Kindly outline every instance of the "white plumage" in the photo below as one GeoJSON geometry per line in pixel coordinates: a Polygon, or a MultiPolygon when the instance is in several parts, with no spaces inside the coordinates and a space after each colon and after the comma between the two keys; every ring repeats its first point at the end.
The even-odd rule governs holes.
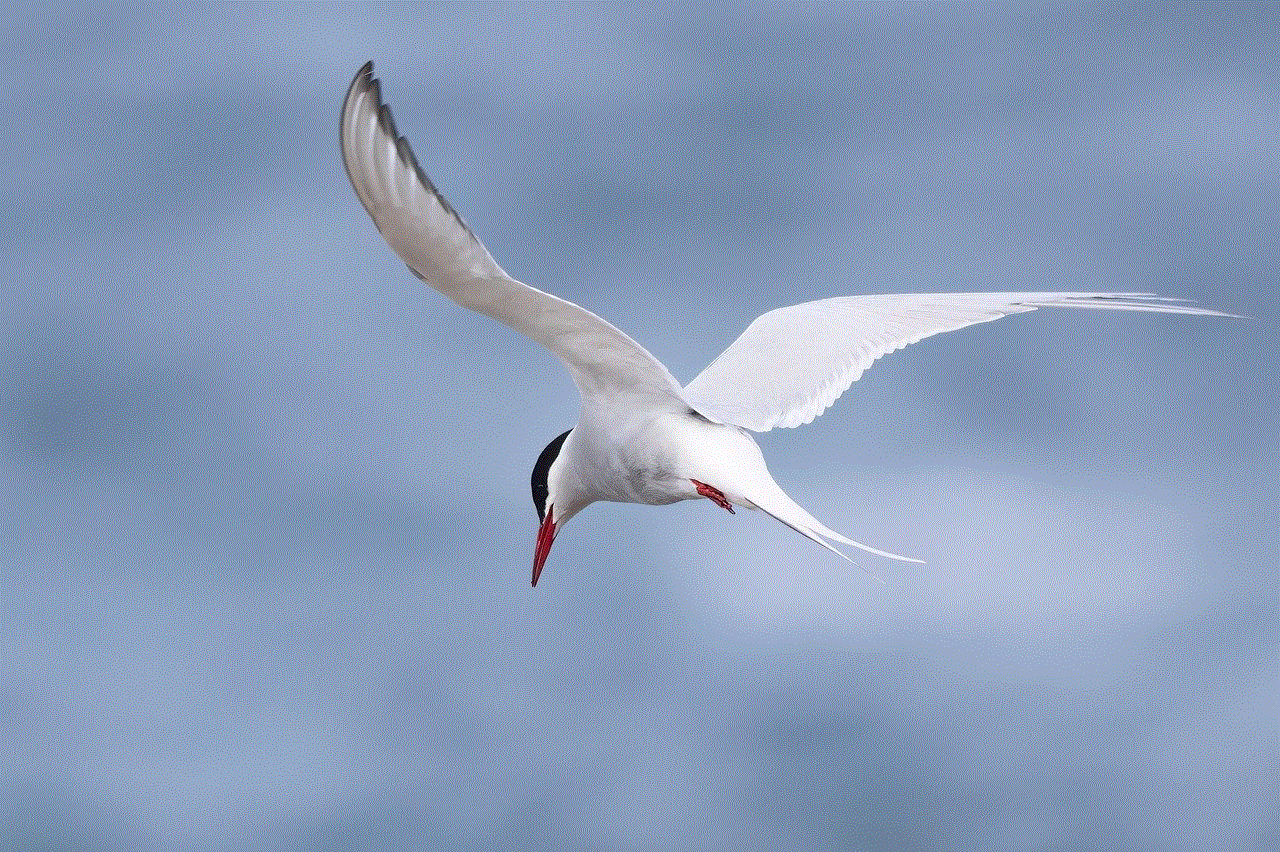
{"type": "Polygon", "coordinates": [[[773,310],[760,317],[684,389],[642,345],[588,310],[514,280],[504,272],[418,166],[406,140],[398,134],[369,62],[356,74],[343,105],[340,145],[350,182],[384,238],[415,275],[461,305],[494,318],[546,347],[565,363],[579,391],[582,405],[578,426],[548,446],[533,473],[534,500],[541,518],[533,575],[535,585],[557,530],[581,509],[598,500],[659,504],[706,497],[732,512],[733,505],[760,509],[843,557],[830,540],[883,556],[914,561],[862,545],[825,527],[786,495],[771,477],[755,442],[747,432],[807,424],[824,411],[878,358],[931,335],[1039,308],[1071,308],[1230,316],[1147,294],[1060,292],[907,294],[837,297],[773,310]]]}
{"type": "Polygon", "coordinates": [[[890,294],[837,297],[773,310],[756,319],[723,353],[685,388],[686,398],[700,410],[720,420],[758,432],[807,424],[827,409],[876,359],[929,336],[1014,314],[1048,307],[1176,313],[1224,316],[1219,312],[1178,304],[1179,300],[1137,293],[1011,292],[999,293],[890,294]]]}

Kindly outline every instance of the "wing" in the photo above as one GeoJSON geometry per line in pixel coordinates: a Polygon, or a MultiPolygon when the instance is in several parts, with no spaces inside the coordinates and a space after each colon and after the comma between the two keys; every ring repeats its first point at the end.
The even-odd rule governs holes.
{"type": "Polygon", "coordinates": [[[1180,304],[1181,300],[1126,293],[952,293],[948,294],[904,294],[839,297],[778,309],[762,315],[684,390],[687,400],[704,415],[757,432],[809,423],[831,405],[878,357],[935,334],[1039,308],[1052,307],[1139,311],[1224,316],[1230,315],[1180,304]]]}
{"type": "Polygon", "coordinates": [[[652,407],[690,410],[678,383],[661,363],[631,338],[596,315],[572,303],[518,282],[506,274],[419,167],[406,139],[398,135],[389,108],[381,101],[379,81],[373,78],[371,61],[358,71],[344,101],[341,122],[341,147],[346,170],[356,193],[387,242],[417,276],[462,306],[496,319],[546,347],[565,363],[586,404],[589,398],[635,397],[652,407]]]}

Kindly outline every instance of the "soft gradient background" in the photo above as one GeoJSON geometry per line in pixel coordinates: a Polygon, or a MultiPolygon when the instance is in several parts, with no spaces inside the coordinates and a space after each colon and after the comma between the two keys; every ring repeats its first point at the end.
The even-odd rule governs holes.
{"type": "Polygon", "coordinates": [[[543,7],[5,7],[3,57],[3,569],[0,573],[0,848],[91,850],[176,849],[1273,849],[1277,848],[1277,329],[1280,47],[1277,5],[1025,8],[977,6],[543,7]],[[762,310],[841,293],[980,289],[1151,289],[1253,317],[1252,321],[1040,312],[937,338],[881,361],[813,426],[760,437],[779,482],[830,525],[858,539],[929,560],[922,568],[867,560],[883,586],[762,516],[729,516],[709,504],[592,507],[561,536],[539,589],[527,585],[536,522],[526,476],[540,449],[576,419],[576,392],[545,351],[425,289],[386,248],[348,186],[337,150],[338,107],[352,74],[371,57],[419,159],[511,273],[595,309],[637,337],[687,381],[762,310]]]}

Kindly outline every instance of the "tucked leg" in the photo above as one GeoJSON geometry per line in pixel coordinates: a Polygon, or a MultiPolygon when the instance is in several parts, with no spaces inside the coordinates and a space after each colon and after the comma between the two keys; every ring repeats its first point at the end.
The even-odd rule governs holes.
{"type": "Polygon", "coordinates": [[[711,500],[717,505],[732,514],[736,514],[731,504],[720,490],[699,481],[691,479],[690,481],[696,486],[697,493],[711,500]]]}

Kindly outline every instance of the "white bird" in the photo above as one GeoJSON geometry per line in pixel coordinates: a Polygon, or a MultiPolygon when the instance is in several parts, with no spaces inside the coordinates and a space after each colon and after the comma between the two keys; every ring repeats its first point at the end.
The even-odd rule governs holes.
{"type": "Polygon", "coordinates": [[[1231,316],[1140,293],[1035,292],[868,295],[831,298],[770,311],[758,318],[694,380],[683,388],[657,359],[626,334],[582,307],[514,280],[503,271],[418,165],[406,139],[399,136],[369,62],[356,74],[344,101],[341,122],[341,147],[347,173],[358,197],[389,245],[418,277],[464,307],[492,317],[546,347],[565,364],[582,398],[579,422],[544,448],[532,472],[532,496],[540,519],[532,572],[535,587],[555,537],[571,518],[595,501],[611,501],[657,505],[705,497],[732,513],[735,506],[761,510],[847,560],[831,541],[892,559],[919,562],[858,543],[826,527],[784,493],[772,477],[750,432],[805,425],[829,407],[877,358],[932,335],[1036,308],[1057,307],[1231,316]]]}

